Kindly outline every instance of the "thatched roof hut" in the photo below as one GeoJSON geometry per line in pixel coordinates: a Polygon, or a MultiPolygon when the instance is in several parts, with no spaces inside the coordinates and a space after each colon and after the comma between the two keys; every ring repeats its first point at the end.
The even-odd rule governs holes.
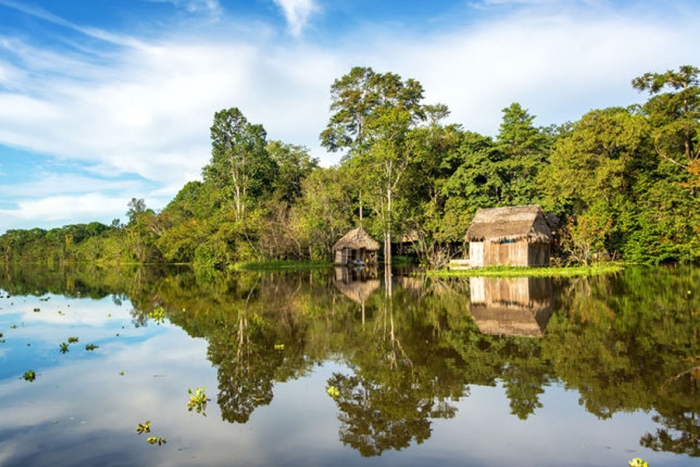
{"type": "Polygon", "coordinates": [[[366,263],[372,263],[376,262],[376,253],[380,248],[380,244],[369,235],[361,226],[350,231],[339,240],[336,243],[333,247],[335,262],[339,264],[347,264],[356,261],[360,261],[366,263]]]}
{"type": "Polygon", "coordinates": [[[470,263],[472,267],[499,265],[524,266],[545,266],[549,264],[549,247],[552,241],[551,229],[547,223],[544,213],[539,206],[531,205],[485,209],[479,210],[473,220],[466,234],[466,239],[470,244],[470,263]]]}

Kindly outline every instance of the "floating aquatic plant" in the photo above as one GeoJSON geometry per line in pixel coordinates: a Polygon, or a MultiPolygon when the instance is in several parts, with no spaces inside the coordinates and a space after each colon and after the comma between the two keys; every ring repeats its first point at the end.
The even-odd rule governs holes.
{"type": "Polygon", "coordinates": [[[143,423],[139,423],[137,426],[136,431],[139,434],[146,433],[150,433],[151,431],[150,424],[151,426],[151,422],[152,421],[148,420],[143,423]]]}
{"type": "Polygon", "coordinates": [[[641,458],[633,458],[633,459],[629,461],[629,466],[632,467],[649,467],[647,462],[645,461],[641,458]]]}
{"type": "Polygon", "coordinates": [[[29,370],[25,372],[23,376],[23,379],[27,381],[32,382],[36,379],[36,374],[33,370],[29,370]]]}
{"type": "Polygon", "coordinates": [[[85,350],[88,351],[92,351],[98,348],[99,348],[99,346],[94,344],[88,344],[85,346],[85,350]]]}
{"type": "Polygon", "coordinates": [[[340,392],[338,388],[336,386],[332,386],[332,385],[328,387],[326,391],[329,396],[333,398],[336,398],[340,396],[340,392]]]}
{"type": "Polygon", "coordinates": [[[69,344],[64,342],[60,344],[60,352],[63,354],[67,353],[69,350],[69,344]]]}
{"type": "Polygon", "coordinates": [[[67,340],[69,344],[77,343],[79,342],[79,338],[77,337],[69,337],[67,340]]]}
{"type": "MultiPolygon", "coordinates": [[[[145,433],[151,433],[151,422],[152,421],[148,420],[143,423],[139,423],[136,428],[136,431],[139,435],[145,433]]],[[[156,436],[150,436],[145,440],[150,444],[157,444],[160,446],[167,443],[167,439],[162,437],[156,436]]]]}
{"type": "Polygon", "coordinates": [[[166,317],[166,313],[164,308],[162,306],[158,306],[148,314],[149,318],[150,318],[158,325],[162,323],[164,323],[166,317]]]}
{"type": "Polygon", "coordinates": [[[187,404],[189,411],[195,410],[197,413],[201,413],[206,416],[205,412],[208,399],[206,395],[206,391],[205,387],[194,389],[188,389],[188,394],[190,394],[190,398],[187,404]]]}
{"type": "Polygon", "coordinates": [[[167,439],[160,437],[152,436],[147,438],[147,442],[150,444],[157,444],[160,446],[167,443],[167,439]]]}

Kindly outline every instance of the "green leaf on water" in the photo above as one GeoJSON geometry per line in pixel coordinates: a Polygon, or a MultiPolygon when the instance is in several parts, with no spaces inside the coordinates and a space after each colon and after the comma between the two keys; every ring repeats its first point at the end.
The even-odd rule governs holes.
{"type": "Polygon", "coordinates": [[[150,426],[152,421],[148,420],[143,423],[139,423],[137,426],[136,430],[138,434],[146,433],[150,433],[151,429],[150,426]]]}

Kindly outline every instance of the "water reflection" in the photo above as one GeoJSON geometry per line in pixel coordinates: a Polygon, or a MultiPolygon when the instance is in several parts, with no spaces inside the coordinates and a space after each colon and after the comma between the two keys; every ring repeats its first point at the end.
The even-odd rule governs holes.
{"type": "Polygon", "coordinates": [[[516,278],[495,278],[473,277],[469,280],[470,288],[470,296],[469,311],[481,332],[485,334],[536,337],[543,337],[545,328],[553,310],[553,294],[551,282],[551,278],[534,277],[516,278]]]}
{"type": "MultiPolygon", "coordinates": [[[[115,303],[131,302],[133,332],[153,325],[150,315],[162,306],[170,322],[206,343],[206,356],[215,370],[217,391],[208,391],[218,404],[221,419],[228,424],[255,423],[253,415],[273,405],[281,384],[308,378],[315,370],[333,362],[336,366],[323,380],[324,387],[314,389],[334,407],[339,440],[366,458],[423,444],[433,435],[435,423],[458,418],[458,410],[477,388],[503,388],[512,416],[529,421],[546,409],[545,394],[552,386],[577,391],[579,405],[602,421],[622,413],[649,412],[649,425],[637,437],[645,450],[700,457],[699,394],[700,384],[700,298],[694,287],[700,277],[699,269],[631,269],[617,276],[568,279],[512,279],[431,280],[409,275],[396,275],[385,285],[377,271],[336,270],[278,274],[244,274],[204,279],[185,269],[172,271],[145,269],[109,270],[7,270],[0,274],[0,287],[12,295],[55,293],[71,297],[112,297],[115,303]],[[325,395],[328,387],[337,388],[337,395],[325,395]]],[[[0,358],[11,358],[19,348],[0,343],[0,358]]],[[[313,420],[299,420],[299,425],[314,424],[313,420]]],[[[109,341],[100,349],[109,350],[109,341]]]]}

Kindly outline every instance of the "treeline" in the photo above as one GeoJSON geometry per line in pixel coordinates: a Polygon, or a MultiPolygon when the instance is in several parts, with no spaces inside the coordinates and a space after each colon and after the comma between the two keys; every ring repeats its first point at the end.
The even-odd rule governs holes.
{"type": "Polygon", "coordinates": [[[516,102],[505,109],[498,134],[491,138],[445,122],[450,113],[447,105],[424,103],[422,86],[416,81],[358,66],[331,85],[331,116],[320,136],[324,148],[344,153],[339,165],[323,169],[305,147],[268,140],[263,125],[250,123],[237,107],[216,112],[211,130],[212,157],[202,172],[202,181],[188,182],[162,212],[153,212],[138,198],[129,202],[128,223],[73,225],[55,229],[10,230],[0,237],[0,262],[160,262],[191,263],[207,269],[222,269],[235,262],[278,259],[329,260],[332,246],[345,232],[361,223],[370,234],[385,244],[384,261],[391,262],[391,244],[409,241],[421,261],[438,267],[463,247],[465,231],[478,208],[539,203],[556,220],[556,259],[562,263],[589,262],[598,258],[619,258],[633,262],[696,261],[700,258],[700,68],[682,65],[676,72],[648,73],[631,81],[634,88],[649,95],[646,104],[592,110],[577,121],[549,127],[536,126],[534,116],[516,102]]]}

